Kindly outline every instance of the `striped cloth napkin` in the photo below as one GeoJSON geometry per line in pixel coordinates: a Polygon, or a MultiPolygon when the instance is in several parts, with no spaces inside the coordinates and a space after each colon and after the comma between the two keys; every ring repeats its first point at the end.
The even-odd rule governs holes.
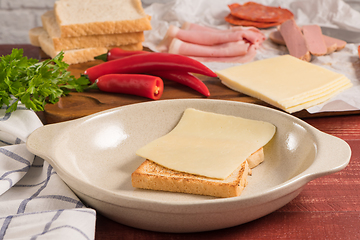
{"type": "Polygon", "coordinates": [[[5,108],[0,108],[0,240],[5,239],[50,239],[54,240],[59,239],[75,240],[90,239],[94,239],[96,214],[95,210],[86,207],[67,186],[59,177],[51,166],[41,158],[30,153],[26,148],[25,142],[30,133],[43,125],[35,113],[19,105],[17,110],[9,114],[5,113],[5,108]]]}

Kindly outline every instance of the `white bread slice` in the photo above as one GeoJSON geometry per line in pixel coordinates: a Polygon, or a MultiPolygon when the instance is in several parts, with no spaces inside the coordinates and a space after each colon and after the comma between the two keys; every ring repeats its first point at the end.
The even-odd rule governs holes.
{"type": "Polygon", "coordinates": [[[249,157],[247,159],[248,165],[249,163],[249,168],[252,169],[254,168],[264,161],[264,151],[262,146],[260,149],[259,149],[255,152],[249,157]]]}
{"type": "Polygon", "coordinates": [[[42,22],[44,28],[52,39],[55,50],[64,50],[84,48],[95,47],[100,47],[115,46],[126,45],[145,41],[144,40],[144,32],[134,32],[115,34],[91,35],[75,37],[59,37],[59,28],[56,22],[55,14],[53,10],[49,10],[41,16],[42,22]],[[54,35],[58,35],[57,37],[54,35]]]}
{"type": "Polygon", "coordinates": [[[45,30],[44,31],[43,27],[35,27],[29,30],[29,35],[30,43],[34,46],[40,46],[39,39],[40,34],[44,32],[45,30]]]}
{"type": "Polygon", "coordinates": [[[172,170],[159,165],[149,160],[145,160],[131,175],[133,187],[138,188],[162,191],[176,192],[220,197],[233,197],[240,196],[247,183],[247,177],[250,172],[249,163],[250,162],[254,165],[262,162],[264,158],[263,149],[261,148],[240,165],[230,176],[223,180],[209,178],[172,170]]]}
{"type": "Polygon", "coordinates": [[[57,24],[55,15],[54,10],[49,10],[42,14],[41,16],[41,20],[43,28],[46,30],[49,35],[50,36],[54,38],[59,38],[61,37],[61,33],[59,25],[57,24]]]}
{"type": "Polygon", "coordinates": [[[151,30],[150,18],[144,11],[140,0],[120,0],[116,1],[110,0],[61,0],[55,2],[54,8],[56,19],[60,29],[59,37],[75,37],[89,35],[109,34],[131,32],[139,32],[149,30],[151,30]]]}
{"type": "MultiPolygon", "coordinates": [[[[100,47],[86,48],[70,50],[64,50],[64,56],[63,61],[69,64],[74,64],[81,63],[94,60],[94,57],[106,53],[110,49],[114,47],[118,47],[127,50],[134,50],[134,51],[143,49],[142,42],[138,43],[118,46],[100,47]]],[[[55,50],[51,39],[45,30],[44,32],[40,34],[39,39],[40,47],[49,57],[54,58],[60,51],[55,50]]]]}

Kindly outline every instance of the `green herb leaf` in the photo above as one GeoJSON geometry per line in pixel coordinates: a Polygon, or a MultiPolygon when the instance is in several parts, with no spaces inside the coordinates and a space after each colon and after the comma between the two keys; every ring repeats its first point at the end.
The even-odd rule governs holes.
{"type": "Polygon", "coordinates": [[[38,60],[25,57],[24,58],[22,49],[13,49],[11,55],[1,56],[0,59],[0,106],[4,105],[8,106],[7,111],[8,112],[16,111],[19,100],[27,108],[36,111],[43,111],[46,104],[49,103],[56,103],[60,97],[69,94],[70,90],[82,91],[89,85],[90,81],[84,77],[75,78],[67,69],[69,65],[63,61],[64,54],[62,51],[52,59],[50,59],[40,62],[38,60]]]}

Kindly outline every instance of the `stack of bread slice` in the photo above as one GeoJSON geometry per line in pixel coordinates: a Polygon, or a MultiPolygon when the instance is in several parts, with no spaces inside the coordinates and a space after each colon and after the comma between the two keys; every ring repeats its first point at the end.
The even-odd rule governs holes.
{"type": "Polygon", "coordinates": [[[144,40],[144,31],[151,30],[150,17],[145,14],[140,0],[104,0],[100,1],[94,0],[59,0],[55,2],[54,9],[47,11],[41,16],[42,26],[34,28],[29,31],[29,35],[31,44],[38,46],[49,56],[53,58],[62,50],[64,53],[64,61],[69,64],[73,64],[85,62],[93,60],[95,56],[105,53],[110,49],[114,47],[118,47],[127,50],[142,50],[142,43],[144,40]]]}

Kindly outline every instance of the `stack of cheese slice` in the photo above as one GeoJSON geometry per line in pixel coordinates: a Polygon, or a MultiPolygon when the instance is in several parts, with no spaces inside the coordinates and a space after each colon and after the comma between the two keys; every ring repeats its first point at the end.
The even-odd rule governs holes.
{"type": "Polygon", "coordinates": [[[142,50],[142,43],[144,40],[144,31],[152,29],[149,18],[145,13],[142,7],[140,0],[124,0],[118,1],[104,0],[100,1],[94,0],[88,0],[84,1],[78,0],[59,0],[55,2],[54,9],[46,12],[41,16],[42,26],[34,28],[29,31],[30,42],[36,46],[40,46],[43,51],[52,58],[57,55],[60,51],[64,51],[64,61],[70,64],[85,62],[91,60],[96,56],[107,52],[109,48],[119,47],[125,50],[142,50]]]}
{"type": "Polygon", "coordinates": [[[277,57],[256,61],[246,64],[225,69],[216,72],[223,84],[234,90],[262,100],[287,112],[292,113],[317,105],[328,100],[342,91],[352,86],[351,82],[346,76],[288,55],[284,55],[277,57]]]}

